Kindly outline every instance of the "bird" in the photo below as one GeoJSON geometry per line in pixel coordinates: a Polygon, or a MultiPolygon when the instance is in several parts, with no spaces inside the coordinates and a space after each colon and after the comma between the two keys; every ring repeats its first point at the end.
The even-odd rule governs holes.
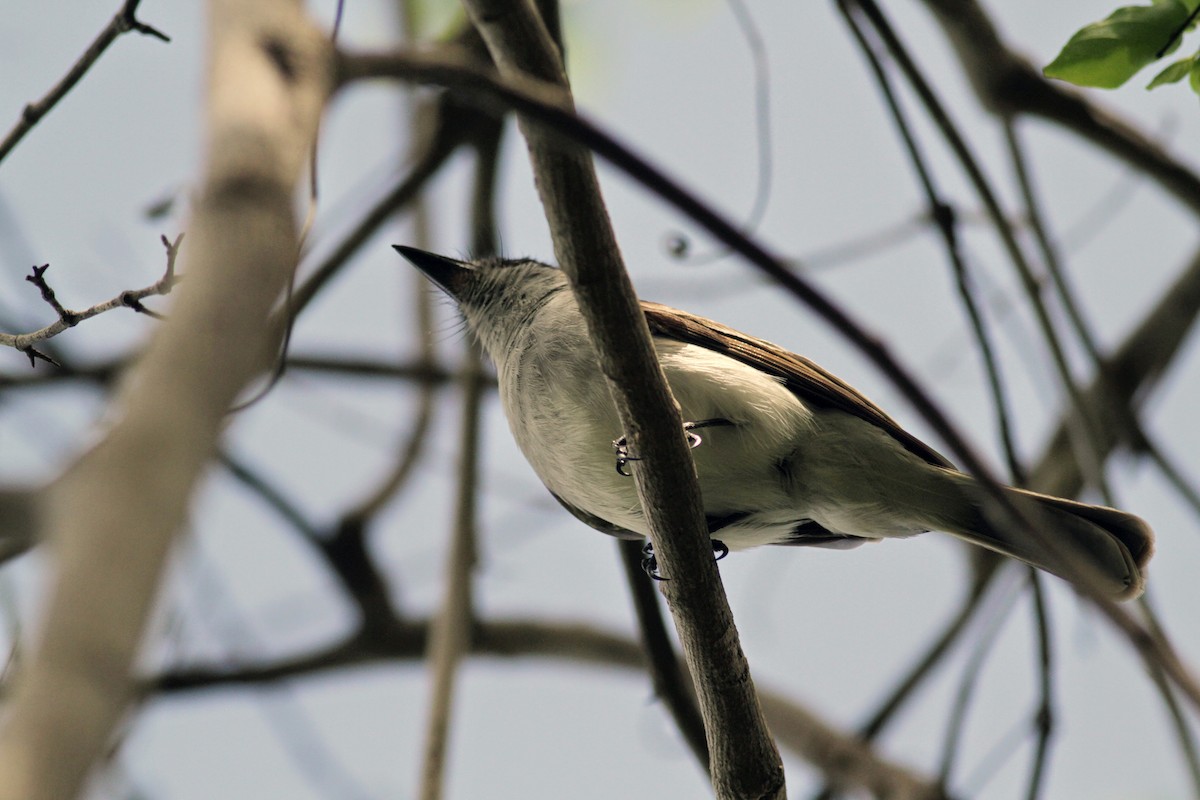
{"type": "MultiPolygon", "coordinates": [[[[941,531],[1124,601],[1144,591],[1146,566],[1154,550],[1154,533],[1143,519],[1123,511],[1007,486],[1002,491],[1037,529],[998,519],[986,488],[901,426],[856,389],[806,357],[703,317],[656,303],[640,301],[658,359],[683,416],[715,555],[770,544],[848,549],[869,542],[941,531]]],[[[559,268],[531,259],[486,258],[466,261],[396,244],[395,249],[454,300],[469,330],[495,364],[500,402],[517,446],[555,500],[586,525],[622,539],[645,539],[649,530],[630,471],[631,454],[607,382],[566,274],[559,268]]],[[[657,568],[648,544],[646,563],[652,574],[657,568]]]]}

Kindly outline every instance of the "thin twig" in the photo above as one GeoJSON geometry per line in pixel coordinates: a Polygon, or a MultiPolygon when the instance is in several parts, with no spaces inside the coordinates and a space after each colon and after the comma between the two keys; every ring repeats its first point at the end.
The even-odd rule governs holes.
{"type": "Polygon", "coordinates": [[[71,90],[111,44],[123,33],[133,31],[169,42],[170,38],[159,30],[138,20],[135,13],[142,0],[126,0],[122,7],[60,81],[41,99],[26,105],[19,120],[0,143],[0,162],[4,159],[29,131],[71,90]]]}
{"type": "MultiPolygon", "coordinates": [[[[151,313],[140,302],[147,297],[168,294],[179,279],[175,274],[175,263],[183,236],[182,232],[172,243],[163,235],[162,240],[167,252],[167,264],[165,273],[158,281],[142,289],[125,291],[110,299],[83,310],[75,311],[63,307],[46,281],[45,274],[49,265],[35,266],[31,275],[25,278],[38,288],[43,298],[55,311],[59,318],[52,324],[33,332],[15,335],[0,333],[0,346],[8,346],[29,354],[36,343],[45,341],[86,320],[116,308],[126,307],[161,319],[161,315],[151,313]]],[[[34,352],[37,356],[58,365],[47,356],[34,352]]]]}
{"type": "Polygon", "coordinates": [[[429,708],[426,719],[418,796],[423,800],[436,800],[443,796],[442,780],[444,776],[453,697],[460,662],[469,649],[472,624],[472,574],[476,561],[476,505],[478,494],[478,467],[482,390],[481,357],[473,345],[468,352],[463,370],[463,399],[456,509],[453,535],[446,564],[445,587],[441,610],[431,626],[426,657],[432,677],[429,708]]]}
{"type": "Polygon", "coordinates": [[[989,331],[974,296],[973,286],[958,239],[956,214],[953,209],[941,196],[910,124],[894,91],[889,77],[873,46],[867,39],[850,6],[853,0],[839,0],[838,6],[861,51],[866,58],[890,112],[895,126],[901,137],[926,199],[928,215],[940,233],[954,276],[960,300],[970,322],[983,364],[992,400],[997,429],[1011,479],[1018,485],[1024,483],[1024,470],[1017,455],[1012,432],[1013,428],[1007,396],[989,331]]]}
{"type": "Polygon", "coordinates": [[[980,164],[953,120],[875,0],[852,0],[863,12],[881,38],[957,159],[988,214],[1010,260],[1017,272],[1044,339],[1048,347],[1062,387],[1076,413],[1068,416],[1076,433],[1072,443],[1090,481],[1108,494],[1102,461],[1097,456],[1095,422],[1083,407],[1081,393],[1073,378],[1063,345],[1041,295],[1041,287],[980,164]]]}
{"type": "Polygon", "coordinates": [[[963,739],[962,732],[974,692],[981,674],[981,668],[998,636],[1012,609],[1016,594],[1009,592],[996,607],[987,627],[977,638],[976,646],[962,671],[961,683],[955,697],[943,742],[941,765],[939,769],[939,784],[949,786],[952,770],[963,739]]]}
{"type": "MultiPolygon", "coordinates": [[[[746,0],[726,0],[741,35],[751,56],[753,68],[755,142],[757,159],[756,184],[752,206],[741,223],[743,230],[750,232],[758,230],[770,201],[773,170],[773,143],[771,129],[771,99],[770,62],[765,41],[746,0]]],[[[690,253],[688,237],[681,231],[666,236],[668,252],[691,266],[702,266],[728,255],[727,248],[699,255],[690,253]]]]}
{"type": "Polygon", "coordinates": [[[1027,800],[1037,800],[1044,785],[1044,776],[1054,725],[1054,711],[1053,652],[1050,632],[1051,624],[1040,575],[1031,567],[1029,573],[1038,646],[1039,704],[1033,720],[1036,734],[1036,744],[1026,796],[1027,800]]]}
{"type": "MultiPolygon", "coordinates": [[[[1003,125],[1011,161],[1026,208],[1027,217],[1058,295],[1078,338],[1101,378],[1107,380],[1106,363],[1095,336],[1087,322],[1076,298],[1077,294],[1070,284],[1042,214],[1020,139],[1013,120],[1005,119],[1003,125]]],[[[1133,449],[1146,455],[1159,470],[1181,499],[1191,507],[1194,514],[1200,515],[1200,492],[1184,475],[1182,469],[1167,456],[1163,448],[1146,430],[1128,404],[1112,402],[1113,415],[1125,429],[1124,435],[1130,442],[1133,449]]],[[[1112,505],[1113,499],[1106,496],[1105,501],[1112,505]]]]}

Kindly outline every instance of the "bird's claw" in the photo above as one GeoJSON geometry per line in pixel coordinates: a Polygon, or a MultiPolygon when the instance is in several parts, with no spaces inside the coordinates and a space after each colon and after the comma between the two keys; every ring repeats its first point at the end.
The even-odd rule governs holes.
{"type": "MultiPolygon", "coordinates": [[[[705,420],[684,422],[682,426],[690,448],[694,449],[702,444],[703,438],[695,430],[707,427],[728,426],[734,425],[732,421],[722,418],[714,418],[705,420]]],[[[631,461],[641,460],[641,458],[630,454],[626,435],[612,441],[616,458],[616,470],[618,474],[627,477],[632,477],[632,473],[626,471],[626,465],[631,461]]]]}
{"type": "MultiPolygon", "coordinates": [[[[671,579],[662,576],[659,570],[652,542],[647,540],[643,546],[642,551],[643,556],[641,565],[645,573],[652,579],[656,581],[667,581],[671,579]]],[[[711,544],[714,555],[714,561],[720,561],[730,553],[729,547],[723,541],[712,539],[711,544]]]]}
{"type": "Polygon", "coordinates": [[[613,441],[614,452],[616,457],[616,470],[618,474],[627,477],[632,477],[632,473],[625,471],[626,464],[630,461],[640,460],[640,458],[629,454],[627,437],[623,436],[613,441]]]}

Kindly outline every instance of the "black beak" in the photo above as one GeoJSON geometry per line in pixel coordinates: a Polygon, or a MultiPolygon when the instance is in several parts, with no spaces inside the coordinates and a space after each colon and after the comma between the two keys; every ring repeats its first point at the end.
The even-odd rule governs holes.
{"type": "Polygon", "coordinates": [[[452,297],[458,299],[469,281],[474,270],[470,264],[429,252],[406,246],[394,245],[394,249],[419,269],[429,278],[452,297]]]}

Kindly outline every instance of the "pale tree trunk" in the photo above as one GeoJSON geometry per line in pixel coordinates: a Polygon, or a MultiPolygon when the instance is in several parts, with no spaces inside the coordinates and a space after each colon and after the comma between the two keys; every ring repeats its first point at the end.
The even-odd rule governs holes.
{"type": "Polygon", "coordinates": [[[177,303],[138,364],[125,375],[110,409],[107,432],[46,493],[39,530],[50,546],[52,580],[44,620],[14,686],[0,738],[0,799],[47,800],[76,796],[92,764],[102,755],[133,691],[131,671],[172,541],[235,397],[271,360],[277,345],[264,322],[281,295],[296,262],[298,246],[293,201],[330,83],[329,49],[324,36],[291,0],[247,3],[213,0],[209,13],[211,40],[208,103],[208,160],[188,234],[183,282],[177,303]]]}

